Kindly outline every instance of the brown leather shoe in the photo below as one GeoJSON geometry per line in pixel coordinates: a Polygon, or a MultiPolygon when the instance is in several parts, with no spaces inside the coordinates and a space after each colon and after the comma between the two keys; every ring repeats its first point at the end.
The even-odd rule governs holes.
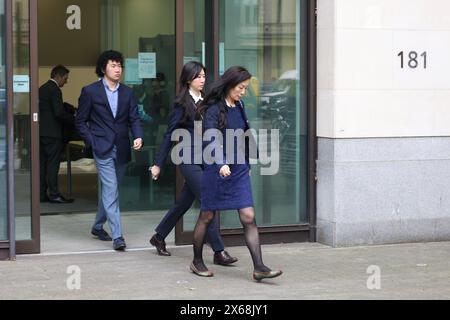
{"type": "Polygon", "coordinates": [[[227,266],[234,263],[239,260],[235,257],[232,257],[229,255],[227,251],[223,250],[224,251],[216,252],[215,251],[214,256],[213,260],[214,264],[220,265],[227,266]]]}
{"type": "Polygon", "coordinates": [[[169,253],[166,249],[166,244],[164,240],[158,240],[155,233],[150,240],[150,244],[151,244],[156,247],[158,254],[162,256],[171,256],[170,251],[169,253]]]}
{"type": "Polygon", "coordinates": [[[283,272],[280,270],[273,270],[266,272],[262,272],[254,271],[253,274],[253,279],[257,281],[261,281],[262,279],[269,278],[274,278],[280,276],[283,272]]]}
{"type": "Polygon", "coordinates": [[[190,270],[195,274],[199,276],[206,277],[212,277],[213,275],[214,274],[210,271],[209,270],[205,271],[199,271],[195,266],[193,262],[192,262],[190,266],[190,270]]]}

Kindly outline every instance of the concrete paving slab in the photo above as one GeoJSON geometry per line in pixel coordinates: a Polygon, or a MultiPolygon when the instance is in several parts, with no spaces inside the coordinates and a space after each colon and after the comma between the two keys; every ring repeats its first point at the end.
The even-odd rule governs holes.
{"type": "Polygon", "coordinates": [[[201,278],[191,273],[188,269],[192,256],[192,246],[168,247],[173,255],[169,257],[159,257],[153,248],[135,249],[122,253],[109,250],[86,253],[67,254],[61,253],[18,256],[17,261],[0,261],[0,299],[88,299],[221,300],[350,299],[450,299],[450,242],[412,243],[392,245],[338,248],[333,248],[314,243],[300,243],[263,245],[263,260],[269,267],[282,269],[285,273],[278,278],[257,283],[251,279],[252,265],[247,247],[233,247],[228,250],[240,259],[234,266],[228,267],[212,265],[212,255],[207,247],[205,250],[205,262],[215,274],[213,278],[201,278]],[[81,272],[80,288],[76,289],[75,273],[68,273],[70,265],[81,272]]]}

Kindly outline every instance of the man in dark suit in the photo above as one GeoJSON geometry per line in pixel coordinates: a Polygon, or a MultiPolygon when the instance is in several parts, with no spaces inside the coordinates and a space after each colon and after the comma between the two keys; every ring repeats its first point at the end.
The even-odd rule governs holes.
{"type": "Polygon", "coordinates": [[[143,132],[138,111],[138,107],[132,89],[121,83],[120,79],[122,74],[123,57],[120,52],[110,50],[102,53],[97,60],[96,72],[100,80],[83,88],[79,100],[79,104],[76,119],[76,125],[82,138],[92,149],[101,184],[101,197],[99,201],[97,214],[91,233],[104,241],[110,241],[114,239],[113,246],[114,250],[124,250],[126,246],[122,233],[119,203],[118,185],[125,172],[127,164],[131,159],[131,149],[129,135],[129,127],[134,138],[133,149],[138,151],[143,145],[143,132]],[[112,233],[112,237],[102,228],[107,219],[112,233]]]}
{"type": "Polygon", "coordinates": [[[61,88],[68,82],[69,70],[62,65],[58,65],[53,68],[51,72],[51,79],[44,84],[39,89],[40,136],[40,201],[44,202],[48,201],[52,203],[70,203],[74,199],[66,199],[60,193],[58,187],[58,174],[60,166],[61,155],[64,145],[64,139],[63,130],[64,126],[74,125],[74,116],[66,111],[63,102],[61,88]]]}

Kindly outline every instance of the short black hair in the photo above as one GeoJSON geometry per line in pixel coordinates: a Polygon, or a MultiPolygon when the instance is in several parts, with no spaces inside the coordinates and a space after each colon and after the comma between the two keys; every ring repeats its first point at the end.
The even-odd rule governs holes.
{"type": "Polygon", "coordinates": [[[61,65],[57,65],[51,70],[51,74],[50,77],[53,78],[57,75],[59,75],[61,78],[70,72],[65,66],[61,65]]]}
{"type": "Polygon", "coordinates": [[[97,61],[96,68],[96,73],[100,78],[104,77],[104,70],[105,70],[109,60],[120,63],[123,67],[123,61],[124,59],[122,53],[112,50],[107,50],[100,54],[97,61]]]}

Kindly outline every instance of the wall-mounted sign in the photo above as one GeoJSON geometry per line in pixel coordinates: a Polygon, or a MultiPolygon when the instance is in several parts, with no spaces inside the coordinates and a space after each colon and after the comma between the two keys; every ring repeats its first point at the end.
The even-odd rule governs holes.
{"type": "Polygon", "coordinates": [[[139,66],[138,59],[134,59],[129,58],[125,59],[125,84],[141,84],[143,80],[139,78],[139,66]]]}
{"type": "Polygon", "coordinates": [[[145,79],[152,78],[156,78],[156,53],[154,52],[141,52],[138,54],[139,74],[139,78],[145,79]]]}
{"type": "Polygon", "coordinates": [[[448,57],[450,53],[450,45],[448,41],[442,41],[450,36],[450,31],[437,31],[433,30],[417,31],[416,30],[406,31],[400,30],[393,33],[392,39],[386,40],[389,45],[392,43],[391,59],[393,68],[388,70],[393,73],[393,83],[394,89],[405,90],[447,90],[450,86],[450,77],[447,76],[450,72],[450,61],[448,57]]]}
{"type": "Polygon", "coordinates": [[[29,76],[27,75],[13,75],[13,92],[16,93],[26,93],[30,92],[30,83],[29,76]]]}

